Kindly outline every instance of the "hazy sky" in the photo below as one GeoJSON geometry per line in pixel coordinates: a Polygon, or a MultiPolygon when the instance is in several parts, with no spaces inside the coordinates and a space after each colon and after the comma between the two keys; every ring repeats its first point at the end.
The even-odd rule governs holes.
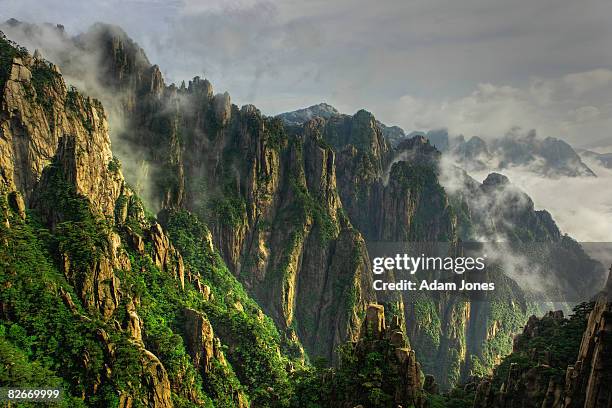
{"type": "Polygon", "coordinates": [[[119,24],[144,48],[152,62],[159,64],[169,83],[199,75],[209,78],[217,91],[229,91],[236,104],[255,103],[264,113],[273,114],[325,101],[348,113],[365,107],[387,124],[397,124],[408,130],[448,127],[451,132],[488,137],[503,135],[510,127],[536,128],[540,135],[560,137],[580,146],[603,147],[612,146],[612,0],[421,0],[369,1],[330,0],[286,1],[191,1],[102,0],[93,2],[60,0],[0,0],[0,17],[36,22],[63,23],[68,32],[75,34],[97,21],[119,24]]]}

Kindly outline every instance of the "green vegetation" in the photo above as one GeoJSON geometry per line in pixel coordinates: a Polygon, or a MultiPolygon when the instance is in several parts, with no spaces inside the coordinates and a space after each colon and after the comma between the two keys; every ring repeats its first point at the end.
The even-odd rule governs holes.
{"type": "MultiPolygon", "coordinates": [[[[0,241],[5,242],[0,247],[0,286],[4,287],[0,294],[0,303],[8,314],[4,314],[0,322],[3,327],[2,348],[0,367],[8,367],[17,362],[23,367],[22,378],[11,375],[10,371],[3,374],[10,378],[2,384],[43,385],[47,381],[52,385],[60,385],[66,392],[66,406],[80,406],[79,401],[73,396],[87,395],[86,404],[90,405],[110,403],[104,394],[92,395],[89,391],[103,374],[104,351],[96,334],[100,329],[112,333],[113,329],[96,317],[86,318],[76,318],[58,295],[61,288],[71,294],[73,299],[77,298],[72,288],[52,261],[53,257],[46,242],[51,234],[35,223],[31,225],[22,222],[12,213],[9,217],[11,224],[10,229],[0,222],[0,241]]],[[[121,384],[127,384],[131,369],[138,369],[137,361],[130,359],[128,353],[122,362],[124,370],[114,371],[101,387],[112,389],[122,389],[121,384]]],[[[77,305],[80,314],[84,311],[77,305]]]]}
{"type": "Polygon", "coordinates": [[[246,214],[246,201],[241,197],[234,195],[235,196],[212,198],[209,204],[209,207],[214,216],[224,224],[230,227],[234,228],[244,225],[246,214]]]}
{"type": "Polygon", "coordinates": [[[287,135],[281,119],[273,117],[263,117],[264,125],[264,130],[265,140],[267,141],[267,145],[271,147],[276,150],[280,150],[286,143],[287,139],[287,135]]]}
{"type": "MultiPolygon", "coordinates": [[[[343,245],[330,245],[340,234],[357,232],[340,229],[349,221],[343,209],[331,215],[322,197],[307,188],[303,166],[303,142],[297,137],[289,138],[280,120],[253,115],[223,126],[194,113],[203,128],[186,132],[180,113],[159,115],[151,122],[152,148],[159,157],[165,157],[155,187],[177,199],[186,197],[202,203],[197,216],[185,211],[169,211],[162,219],[171,243],[182,254],[186,272],[184,289],[178,277],[179,255],[170,249],[162,261],[156,260],[152,239],[152,219],[137,196],[122,195],[116,202],[114,217],[104,218],[95,213],[86,197],[78,195],[60,163],[54,162],[45,169],[37,193],[38,211],[29,211],[25,222],[8,207],[5,192],[0,195],[0,384],[61,387],[67,392],[62,406],[118,406],[122,397],[131,396],[136,407],[147,401],[151,377],[142,363],[146,348],[161,360],[170,383],[170,395],[176,407],[234,407],[243,399],[256,407],[323,407],[362,404],[371,408],[392,406],[396,386],[402,379],[390,359],[395,350],[387,339],[375,339],[366,351],[352,342],[339,347],[339,365],[331,369],[318,360],[312,365],[299,361],[301,346],[298,341],[286,344],[293,331],[314,331],[315,318],[295,320],[286,333],[280,333],[225,265],[210,243],[210,232],[202,219],[230,228],[243,228],[253,211],[244,185],[253,182],[255,200],[271,198],[268,189],[276,173],[262,171],[252,180],[240,179],[246,165],[254,160],[254,152],[241,146],[243,129],[263,141],[263,149],[274,161],[290,150],[296,165],[280,176],[289,178],[286,201],[279,206],[274,221],[261,220],[257,227],[269,232],[281,226],[286,232],[277,273],[267,275],[268,280],[281,278],[286,294],[297,256],[308,233],[316,233],[322,251],[341,251],[343,245]],[[193,165],[194,160],[183,166],[183,142],[206,136],[210,142],[225,132],[230,135],[222,153],[219,190],[207,191],[208,179],[186,184],[181,172],[193,165]],[[192,335],[184,310],[194,309],[213,326],[215,354],[208,368],[197,367],[190,355],[188,338],[192,335]],[[112,287],[110,306],[101,313],[101,292],[112,287]],[[142,339],[131,337],[134,321],[141,323],[142,339]],[[113,248],[115,233],[121,237],[122,246],[113,248]],[[104,266],[107,280],[98,279],[104,266]]],[[[404,236],[411,241],[451,241],[454,237],[452,227],[459,218],[461,237],[472,234],[468,208],[456,202],[451,207],[433,166],[401,162],[391,168],[395,194],[408,195],[415,212],[404,236]]],[[[416,296],[409,312],[418,326],[415,347],[426,371],[433,372],[443,349],[449,383],[459,382],[464,357],[459,352],[465,345],[465,304],[453,305],[453,321],[443,326],[446,311],[439,310],[436,298],[416,296]],[[457,329],[456,344],[449,347],[443,328],[457,329]]],[[[538,336],[518,339],[518,351],[509,355],[495,371],[494,386],[499,387],[513,362],[525,370],[547,358],[547,377],[561,377],[567,364],[574,361],[589,306],[583,304],[571,319],[561,322],[547,318],[538,323],[538,336]]],[[[471,373],[488,374],[499,357],[511,353],[511,337],[524,323],[526,308],[513,291],[509,298],[491,300],[485,324],[493,334],[480,346],[482,355],[470,357],[471,373]]],[[[381,161],[372,151],[372,115],[359,111],[349,132],[358,149],[355,175],[366,181],[379,177],[381,161]]],[[[351,315],[359,299],[354,275],[346,272],[327,282],[335,296],[325,313],[351,315]]],[[[94,129],[94,118],[101,105],[70,87],[65,97],[65,109],[91,133],[94,129]]],[[[42,60],[32,67],[32,88],[48,117],[56,102],[47,95],[60,76],[42,60]]],[[[468,407],[473,402],[473,391],[456,389],[443,396],[428,396],[430,407],[468,407]]],[[[14,57],[26,57],[26,51],[1,36],[0,41],[0,85],[4,86],[14,57]]],[[[328,140],[317,139],[318,146],[327,149],[346,145],[339,125],[330,130],[328,140]]],[[[344,259],[356,270],[365,255],[356,243],[344,259]]],[[[516,229],[514,239],[531,241],[537,238],[539,231],[516,229]]],[[[356,187],[357,206],[372,195],[367,187],[356,187]]],[[[115,157],[107,163],[107,170],[118,175],[122,166],[115,157]]],[[[402,312],[398,305],[387,317],[402,312]]],[[[565,244],[570,250],[575,246],[569,240],[565,244]]]]}
{"type": "Polygon", "coordinates": [[[394,193],[398,199],[408,196],[413,208],[416,210],[408,230],[404,232],[407,241],[414,242],[446,242],[451,240],[451,233],[448,229],[453,223],[454,214],[448,203],[446,193],[438,181],[437,170],[433,164],[414,164],[407,162],[397,162],[392,166],[389,178],[394,187],[394,193]],[[439,229],[435,226],[440,226],[437,236],[430,233],[439,229]]]}
{"type": "Polygon", "coordinates": [[[448,394],[438,395],[427,395],[428,408],[472,408],[474,404],[475,392],[461,388],[453,388],[448,394]]]}
{"type": "Polygon", "coordinates": [[[546,372],[547,379],[553,376],[560,380],[564,375],[567,366],[575,363],[586,326],[589,313],[592,309],[594,303],[582,303],[574,308],[574,313],[567,319],[556,319],[552,317],[546,316],[536,322],[534,329],[535,336],[531,337],[522,335],[517,338],[514,352],[503,359],[502,363],[494,370],[493,385],[497,390],[506,379],[511,363],[516,363],[521,372],[534,367],[545,361],[550,368],[546,372]]]}
{"type": "Polygon", "coordinates": [[[329,241],[337,237],[338,231],[338,227],[336,222],[329,213],[318,198],[313,196],[308,190],[304,183],[299,181],[299,178],[293,178],[291,181],[291,187],[296,196],[291,211],[293,214],[293,219],[297,221],[296,226],[301,225],[309,218],[314,220],[314,227],[319,237],[319,241],[322,247],[325,247],[329,241]]]}
{"type": "Polygon", "coordinates": [[[438,351],[440,347],[440,343],[442,334],[442,325],[436,305],[435,300],[423,293],[416,292],[411,298],[411,302],[404,305],[410,317],[407,324],[415,324],[418,328],[418,336],[411,338],[411,343],[418,352],[418,357],[424,372],[429,374],[438,373],[438,368],[436,364],[438,351]]]}
{"type": "Polygon", "coordinates": [[[498,328],[497,332],[483,344],[482,358],[480,362],[490,370],[499,362],[499,358],[506,356],[512,352],[512,334],[520,331],[524,325],[527,318],[527,311],[516,303],[503,299],[494,299],[489,302],[489,317],[487,330],[488,328],[489,332],[494,325],[498,328]]]}
{"type": "Polygon", "coordinates": [[[31,83],[36,92],[36,102],[43,107],[45,113],[49,118],[52,113],[54,101],[52,97],[49,94],[49,88],[59,83],[61,79],[60,75],[55,71],[52,68],[49,62],[40,60],[35,63],[31,71],[32,76],[31,79],[31,83]]]}
{"type": "Polygon", "coordinates": [[[74,86],[70,86],[66,95],[65,105],[68,110],[76,114],[80,120],[84,128],[89,132],[94,131],[94,126],[91,114],[92,109],[103,111],[101,103],[96,100],[82,96],[74,86]]]}
{"type": "Polygon", "coordinates": [[[295,373],[294,377],[296,391],[292,406],[300,408],[320,408],[338,406],[356,406],[360,404],[372,408],[386,408],[394,405],[396,387],[403,379],[397,369],[397,365],[392,363],[394,346],[390,344],[388,340],[384,339],[367,342],[373,347],[365,353],[356,349],[356,345],[351,343],[340,346],[337,351],[339,355],[339,365],[335,368],[327,368],[324,362],[318,362],[295,373]]]}
{"type": "Polygon", "coordinates": [[[0,31],[0,89],[3,89],[5,84],[9,77],[12,63],[12,60],[17,57],[21,58],[25,58],[28,54],[26,49],[7,39],[3,32],[0,31]]]}
{"type": "MultiPolygon", "coordinates": [[[[37,383],[36,373],[44,374],[51,385],[58,384],[65,388],[68,396],[86,394],[85,405],[117,406],[119,393],[126,392],[136,398],[143,398],[141,351],[109,321],[126,322],[126,301],[137,298],[136,309],[142,322],[144,346],[158,357],[166,369],[171,383],[172,398],[177,407],[193,406],[194,397],[206,406],[234,407],[239,392],[259,406],[287,406],[292,390],[285,367],[290,362],[278,353],[280,337],[272,321],[263,314],[225,267],[218,254],[205,250],[206,227],[188,213],[175,213],[168,219],[171,236],[185,255],[187,268],[201,274],[203,281],[213,289],[213,298],[207,302],[191,284],[181,291],[175,277],[157,267],[148,255],[143,256],[126,247],[132,271],[116,270],[121,286],[121,302],[111,319],[103,320],[95,308],[84,311],[72,287],[86,278],[101,256],[108,256],[107,234],[113,229],[107,222],[92,215],[87,200],[75,194],[73,187],[63,179],[61,168],[56,164],[46,169],[44,178],[48,184],[41,196],[51,206],[44,215],[60,220],[53,231],[49,231],[33,212],[25,224],[12,214],[9,229],[3,223],[0,237],[10,245],[0,247],[0,285],[10,288],[1,292],[0,301],[10,312],[10,320],[0,320],[0,356],[3,362],[14,360],[23,366],[21,378],[12,371],[0,373],[15,383],[37,383]],[[188,307],[202,311],[213,324],[215,334],[222,339],[228,364],[215,360],[204,377],[193,366],[184,346],[183,310],[188,307]],[[68,283],[55,263],[61,260],[52,254],[67,253],[71,270],[78,271],[68,283]],[[83,318],[76,317],[58,295],[60,288],[71,294],[83,318]],[[115,355],[110,359],[97,333],[104,329],[114,345],[115,355]],[[107,380],[104,374],[104,364],[110,365],[112,374],[107,380]],[[100,380],[97,393],[90,392],[100,380]],[[237,301],[244,307],[243,311],[236,308],[237,301]]],[[[129,209],[127,225],[144,227],[138,210],[129,209]]],[[[139,200],[127,199],[129,207],[138,206],[139,200]]],[[[118,232],[125,238],[126,231],[120,226],[118,232]]],[[[2,195],[7,212],[6,196],[2,195]]]]}
{"type": "Polygon", "coordinates": [[[113,173],[117,173],[116,174],[120,171],[121,167],[121,163],[119,161],[117,157],[114,157],[109,161],[108,166],[108,170],[113,173]]]}
{"type": "Polygon", "coordinates": [[[252,402],[258,406],[288,406],[291,391],[291,387],[285,367],[290,361],[279,353],[281,338],[273,322],[261,312],[260,308],[246,293],[242,286],[227,269],[218,254],[207,250],[206,238],[209,233],[206,227],[193,215],[185,211],[171,213],[168,219],[167,228],[173,242],[183,255],[188,268],[201,274],[202,282],[209,285],[213,294],[213,300],[207,302],[197,301],[197,295],[188,290],[187,297],[191,299],[190,307],[196,307],[205,312],[214,327],[216,333],[227,346],[226,357],[233,366],[241,383],[245,385],[252,402]],[[236,303],[241,304],[243,311],[235,307],[236,303]]]}
{"type": "MultiPolygon", "coordinates": [[[[492,384],[494,392],[499,392],[502,385],[507,380],[511,365],[521,375],[531,370],[541,385],[541,395],[530,394],[534,406],[541,406],[548,383],[552,379],[558,384],[564,381],[567,366],[575,363],[586,326],[588,314],[593,307],[593,303],[584,303],[574,307],[574,314],[567,319],[562,319],[546,316],[541,319],[534,321],[529,334],[522,334],[517,337],[514,351],[506,356],[501,363],[495,369],[492,376],[492,384]]],[[[475,394],[474,390],[476,385],[472,383],[465,386],[454,387],[448,394],[427,396],[430,408],[445,407],[465,408],[473,406],[475,394]]],[[[485,377],[489,377],[490,371],[481,368],[485,377]]],[[[501,312],[493,310],[493,315],[498,317],[501,312]]],[[[499,309],[502,304],[497,304],[492,308],[499,309]]],[[[477,371],[473,365],[472,372],[477,371]]]]}
{"type": "MultiPolygon", "coordinates": [[[[22,327],[16,324],[11,324],[8,330],[6,326],[0,325],[0,384],[6,387],[19,387],[26,384],[31,388],[59,389],[65,386],[64,381],[51,369],[38,359],[32,359],[32,346],[37,343],[37,339],[27,335],[22,327]]],[[[64,394],[61,402],[54,406],[67,407],[85,407],[84,403],[79,399],[69,394],[64,394]]],[[[36,407],[41,403],[20,403],[21,407],[36,407]]]]}
{"type": "Polygon", "coordinates": [[[49,216],[59,221],[55,227],[55,234],[49,236],[48,242],[52,251],[60,256],[64,254],[68,255],[72,268],[83,274],[95,262],[100,260],[101,256],[108,251],[108,241],[107,237],[110,227],[106,220],[93,216],[86,198],[77,194],[73,185],[64,178],[63,171],[60,165],[55,162],[45,168],[43,175],[47,186],[41,193],[40,197],[49,206],[45,209],[50,213],[49,216]]]}

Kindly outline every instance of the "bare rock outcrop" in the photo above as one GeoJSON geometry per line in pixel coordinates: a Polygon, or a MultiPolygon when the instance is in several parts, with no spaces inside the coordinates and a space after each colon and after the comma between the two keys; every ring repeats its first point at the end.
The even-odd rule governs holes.
{"type": "MultiPolygon", "coordinates": [[[[172,408],[174,405],[171,398],[171,387],[167,371],[157,356],[143,347],[142,343],[136,341],[131,344],[137,351],[140,364],[140,376],[141,380],[140,384],[132,384],[137,389],[128,389],[121,393],[119,400],[121,407],[146,406],[153,408],[172,408]]],[[[111,378],[113,370],[122,368],[115,367],[117,354],[116,351],[116,345],[112,342],[109,334],[104,329],[98,329],[96,335],[103,347],[105,355],[105,364],[104,377],[99,379],[100,382],[107,381],[111,378]]]]}
{"type": "Polygon", "coordinates": [[[3,136],[0,140],[0,181],[10,190],[20,191],[24,195],[26,206],[32,206],[34,192],[46,166],[53,161],[59,164],[66,181],[74,185],[78,194],[88,197],[96,210],[103,214],[111,214],[123,186],[123,178],[120,173],[109,170],[108,166],[112,158],[108,128],[103,108],[98,101],[82,96],[75,91],[66,87],[58,71],[54,66],[43,60],[27,58],[14,58],[9,78],[4,85],[1,104],[0,132],[3,136]]]}
{"type": "MultiPolygon", "coordinates": [[[[39,57],[33,58],[18,50],[24,56],[12,59],[8,76],[4,79],[0,103],[0,189],[10,192],[7,201],[19,218],[26,220],[26,208],[35,208],[53,232],[59,237],[58,247],[59,267],[73,287],[78,299],[62,288],[58,288],[58,295],[76,318],[89,321],[87,314],[98,315],[109,323],[108,330],[126,330],[140,358],[140,383],[127,386],[120,398],[120,405],[127,407],[141,405],[160,408],[172,408],[170,381],[165,368],[158,358],[144,347],[142,341],[142,324],[132,299],[123,298],[116,270],[131,271],[131,263],[123,248],[120,236],[111,228],[118,198],[128,192],[118,163],[111,153],[107,122],[101,103],[94,99],[82,96],[79,92],[66,86],[57,67],[39,57]],[[112,329],[112,319],[123,300],[126,300],[126,325],[123,329],[117,321],[112,329]],[[78,302],[84,306],[85,315],[79,311],[78,302]]],[[[95,333],[104,353],[104,368],[92,382],[92,389],[86,391],[94,396],[104,381],[109,381],[117,363],[116,347],[106,330],[99,328],[95,333]]],[[[162,245],[158,254],[164,267],[178,256],[169,245],[162,245]]],[[[87,370],[92,358],[86,350],[81,363],[87,370]]],[[[177,277],[183,274],[182,261],[175,265],[177,277]]],[[[160,87],[152,85],[150,90],[153,92],[160,87]]]]}
{"type": "Polygon", "coordinates": [[[172,274],[180,283],[181,288],[184,289],[185,277],[185,268],[182,256],[174,247],[164,232],[160,224],[154,223],[147,232],[147,239],[151,242],[153,250],[153,260],[157,267],[172,274]]]}
{"type": "Polygon", "coordinates": [[[606,408],[612,406],[612,347],[612,301],[604,294],[599,299],[589,317],[587,327],[583,337],[577,361],[574,365],[568,367],[566,375],[563,408],[606,408]]]}
{"type": "Polygon", "coordinates": [[[211,370],[212,360],[215,359],[224,364],[225,359],[221,350],[215,345],[216,341],[211,324],[208,320],[202,313],[192,309],[184,309],[184,329],[186,336],[185,340],[187,349],[192,359],[195,368],[200,370],[205,373],[211,370]]]}
{"type": "MultiPolygon", "coordinates": [[[[224,375],[229,368],[222,350],[220,340],[214,334],[212,326],[206,316],[201,312],[188,308],[183,311],[184,322],[185,344],[194,366],[201,374],[204,381],[212,381],[219,380],[213,376],[224,375]],[[213,368],[215,364],[218,368],[213,368]]],[[[240,390],[232,389],[231,394],[232,399],[238,408],[247,408],[248,404],[246,396],[240,390]]]]}

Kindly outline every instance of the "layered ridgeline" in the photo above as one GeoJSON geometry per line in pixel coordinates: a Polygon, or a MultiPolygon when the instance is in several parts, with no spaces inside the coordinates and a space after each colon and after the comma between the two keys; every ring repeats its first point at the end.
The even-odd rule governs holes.
{"type": "MultiPolygon", "coordinates": [[[[92,404],[117,400],[163,406],[170,398],[176,405],[211,401],[217,406],[290,404],[310,386],[320,386],[329,378],[326,369],[297,370],[305,352],[314,361],[318,356],[335,363],[333,401],[386,407],[395,391],[382,380],[379,366],[392,368],[386,375],[404,386],[397,403],[419,405],[421,381],[405,383],[408,368],[396,368],[396,358],[415,366],[414,354],[394,350],[414,348],[426,374],[435,374],[443,389],[473,374],[484,374],[512,350],[511,334],[519,331],[529,316],[529,300],[512,280],[497,273],[498,294],[487,302],[450,294],[386,299],[388,329],[369,347],[357,346],[365,334],[361,327],[367,304],[375,299],[366,241],[446,241],[452,246],[481,232],[510,235],[517,242],[573,242],[559,232],[548,213],[535,211],[532,202],[523,195],[506,203],[497,199],[509,184],[495,174],[482,185],[458,172],[461,188],[449,189],[437,165],[439,153],[421,137],[407,139],[392,149],[383,133],[389,131],[365,110],[352,116],[332,114],[300,124],[262,116],[253,106],[235,107],[227,94],[214,94],[209,82],[198,78],[183,86],[165,85],[158,67],[150,64],[141,49],[117,28],[100,25],[73,40],[60,34],[68,46],[53,54],[63,71],[75,79],[89,80],[90,91],[110,105],[119,151],[142,158],[149,188],[141,189],[128,155],[124,169],[159,215],[148,215],[134,192],[124,183],[120,162],[112,157],[100,104],[65,87],[56,67],[3,43],[4,94],[21,96],[3,105],[5,142],[2,155],[8,225],[6,242],[32,247],[39,260],[14,258],[22,253],[8,250],[4,255],[13,272],[7,280],[14,289],[3,303],[7,349],[19,352],[25,365],[33,361],[54,373],[56,380],[80,378],[69,390],[92,404]],[[40,306],[25,282],[34,279],[28,265],[45,260],[49,272],[37,287],[50,290],[48,310],[64,309],[62,322],[89,322],[75,335],[63,325],[56,330],[70,332],[48,361],[39,339],[54,337],[55,329],[42,330],[51,315],[31,322],[26,317],[40,306]],[[333,351],[348,339],[354,343],[343,360],[333,351]],[[84,77],[81,62],[93,58],[97,68],[84,77]],[[408,334],[401,344],[392,335],[399,327],[408,334]],[[122,360],[124,352],[134,357],[131,365],[122,360]],[[16,276],[24,279],[22,287],[12,282],[16,276]],[[354,372],[368,361],[366,373],[354,372]],[[29,302],[22,302],[21,294],[31,293],[29,302]],[[511,214],[513,223],[502,222],[511,214]]],[[[331,406],[328,399],[319,399],[320,406],[331,406]]]]}
{"type": "MultiPolygon", "coordinates": [[[[305,364],[298,341],[290,344],[230,272],[215,248],[210,230],[196,216],[183,209],[165,208],[162,227],[124,180],[120,161],[112,155],[104,109],[100,103],[66,86],[57,67],[0,37],[0,85],[2,90],[0,118],[0,222],[0,385],[14,387],[58,387],[64,389],[59,406],[138,407],[250,407],[409,406],[422,407],[426,400],[420,367],[401,329],[399,316],[390,315],[388,327],[382,306],[370,305],[356,324],[352,342],[343,342],[336,369],[305,364]]],[[[343,244],[338,234],[357,235],[348,225],[334,237],[337,247],[343,244]]]]}
{"type": "MultiPolygon", "coordinates": [[[[482,185],[459,171],[448,180],[438,167],[439,152],[422,137],[406,138],[392,148],[387,139],[399,132],[383,125],[366,111],[344,116],[328,105],[274,118],[265,117],[251,104],[238,109],[227,94],[214,94],[210,82],[197,78],[182,86],[166,85],[158,67],[150,64],[143,51],[118,28],[100,25],[73,39],[54,29],[64,43],[62,48],[46,50],[75,82],[86,81],[90,92],[104,100],[110,109],[120,154],[126,156],[128,176],[159,214],[159,222],[169,227],[175,215],[187,210],[210,227],[212,240],[230,271],[280,328],[280,344],[284,352],[300,359],[303,346],[311,358],[320,357],[336,363],[335,348],[346,340],[356,340],[366,304],[375,299],[366,242],[395,241],[448,242],[452,248],[461,240],[480,238],[485,231],[492,241],[501,236],[520,242],[567,242],[571,253],[581,260],[588,259],[571,240],[561,234],[548,213],[534,210],[532,201],[522,193],[507,192],[509,183],[494,175],[482,185]],[[133,156],[142,159],[143,166],[134,171],[133,156]],[[140,174],[149,174],[143,184],[140,174]]],[[[512,280],[497,272],[497,297],[485,302],[449,294],[421,296],[394,295],[384,302],[399,318],[427,373],[435,374],[444,389],[474,373],[485,373],[511,350],[511,334],[520,330],[530,313],[529,299],[512,280]]],[[[26,26],[25,32],[35,38],[37,26],[26,26]]],[[[582,276],[595,275],[589,269],[582,276]]]]}
{"type": "Polygon", "coordinates": [[[500,170],[514,168],[524,169],[541,176],[557,178],[562,177],[592,177],[596,176],[592,169],[584,162],[578,152],[568,143],[560,139],[551,137],[539,138],[534,130],[524,133],[519,129],[514,129],[502,137],[486,141],[476,135],[468,139],[462,135],[455,137],[450,137],[447,131],[441,130],[429,132],[426,135],[437,148],[449,154],[463,167],[469,170],[479,171],[489,169],[495,169],[500,170]]]}
{"type": "MultiPolygon", "coordinates": [[[[157,67],[148,63],[142,51],[120,31],[104,26],[96,26],[74,46],[98,51],[99,83],[117,95],[124,111],[122,140],[145,156],[153,186],[150,201],[160,203],[162,224],[166,213],[186,208],[210,224],[213,239],[229,268],[281,330],[285,350],[299,351],[301,342],[310,358],[323,357],[332,363],[336,358],[332,351],[346,340],[355,340],[365,304],[373,299],[370,264],[362,234],[374,240],[395,240],[456,241],[456,217],[440,184],[431,157],[437,154],[424,140],[407,141],[398,151],[392,151],[372,114],[362,110],[354,116],[329,116],[328,121],[319,117],[300,125],[284,126],[279,119],[263,117],[253,106],[234,107],[227,94],[214,94],[210,82],[197,78],[182,86],[166,86],[157,67]],[[403,159],[389,167],[400,152],[403,159]]],[[[469,299],[450,298],[397,299],[387,305],[399,315],[428,373],[436,374],[443,388],[449,386],[478,366],[481,371],[491,367],[500,356],[511,351],[510,333],[519,329],[528,316],[526,303],[510,282],[498,309],[487,311],[471,307],[469,299]],[[481,355],[482,361],[471,357],[481,355]]]]}
{"type": "MultiPolygon", "coordinates": [[[[561,232],[548,212],[535,209],[533,201],[502,174],[492,173],[480,184],[461,169],[440,164],[441,153],[422,136],[406,137],[394,147],[390,146],[385,135],[389,128],[381,125],[370,113],[361,110],[354,115],[332,113],[328,107],[318,120],[306,122],[308,127],[317,124],[325,141],[329,143],[336,153],[339,194],[349,217],[368,243],[397,242],[448,243],[451,253],[461,242],[484,241],[492,262],[489,280],[496,283],[496,292],[490,295],[422,294],[404,292],[395,298],[378,294],[379,300],[403,315],[408,336],[417,353],[426,373],[434,374],[443,388],[464,380],[470,375],[485,373],[512,350],[512,334],[520,331],[528,316],[544,302],[562,302],[588,298],[602,285],[605,274],[602,266],[588,256],[577,242],[561,232]],[[542,282],[542,287],[534,287],[533,282],[542,282]],[[525,283],[526,291],[516,284],[525,283]]],[[[306,119],[317,116],[318,105],[299,111],[279,115],[289,128],[294,128],[300,115],[306,119]]]]}

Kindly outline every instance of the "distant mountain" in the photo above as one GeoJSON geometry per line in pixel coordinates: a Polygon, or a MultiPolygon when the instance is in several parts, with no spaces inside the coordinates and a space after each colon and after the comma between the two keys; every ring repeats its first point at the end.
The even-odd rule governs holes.
{"type": "MultiPolygon", "coordinates": [[[[593,177],[597,175],[584,163],[579,155],[570,144],[560,139],[550,137],[539,139],[533,131],[525,135],[517,135],[513,132],[501,138],[486,141],[477,136],[466,140],[464,136],[450,137],[445,130],[430,131],[426,135],[432,144],[441,151],[454,156],[459,165],[469,171],[500,170],[516,167],[523,167],[535,173],[549,177],[593,177]]],[[[612,165],[612,157],[607,158],[612,165]]],[[[606,159],[603,154],[601,160],[606,159]]]]}
{"type": "Polygon", "coordinates": [[[341,114],[336,108],[326,103],[318,103],[320,104],[313,105],[306,108],[300,109],[294,111],[282,113],[276,116],[279,118],[287,125],[300,125],[316,117],[320,117],[324,119],[328,119],[334,116],[340,116],[341,114]]]}
{"type": "Polygon", "coordinates": [[[586,160],[591,160],[597,162],[604,167],[612,169],[612,153],[599,153],[587,150],[579,150],[578,152],[581,157],[586,160]]]}
{"type": "Polygon", "coordinates": [[[397,126],[387,126],[378,120],[377,123],[381,129],[383,135],[387,140],[392,147],[396,147],[404,140],[408,138],[404,130],[397,126]]]}
{"type": "MultiPolygon", "coordinates": [[[[294,111],[282,113],[276,116],[282,120],[284,124],[292,126],[301,125],[310,120],[316,117],[319,117],[326,120],[335,117],[347,117],[351,116],[339,112],[336,108],[326,103],[318,103],[320,104],[310,106],[306,108],[300,109],[294,111]]],[[[401,128],[397,126],[388,126],[377,120],[376,123],[381,130],[383,135],[392,147],[396,147],[401,141],[407,137],[405,131],[401,128]]]]}

